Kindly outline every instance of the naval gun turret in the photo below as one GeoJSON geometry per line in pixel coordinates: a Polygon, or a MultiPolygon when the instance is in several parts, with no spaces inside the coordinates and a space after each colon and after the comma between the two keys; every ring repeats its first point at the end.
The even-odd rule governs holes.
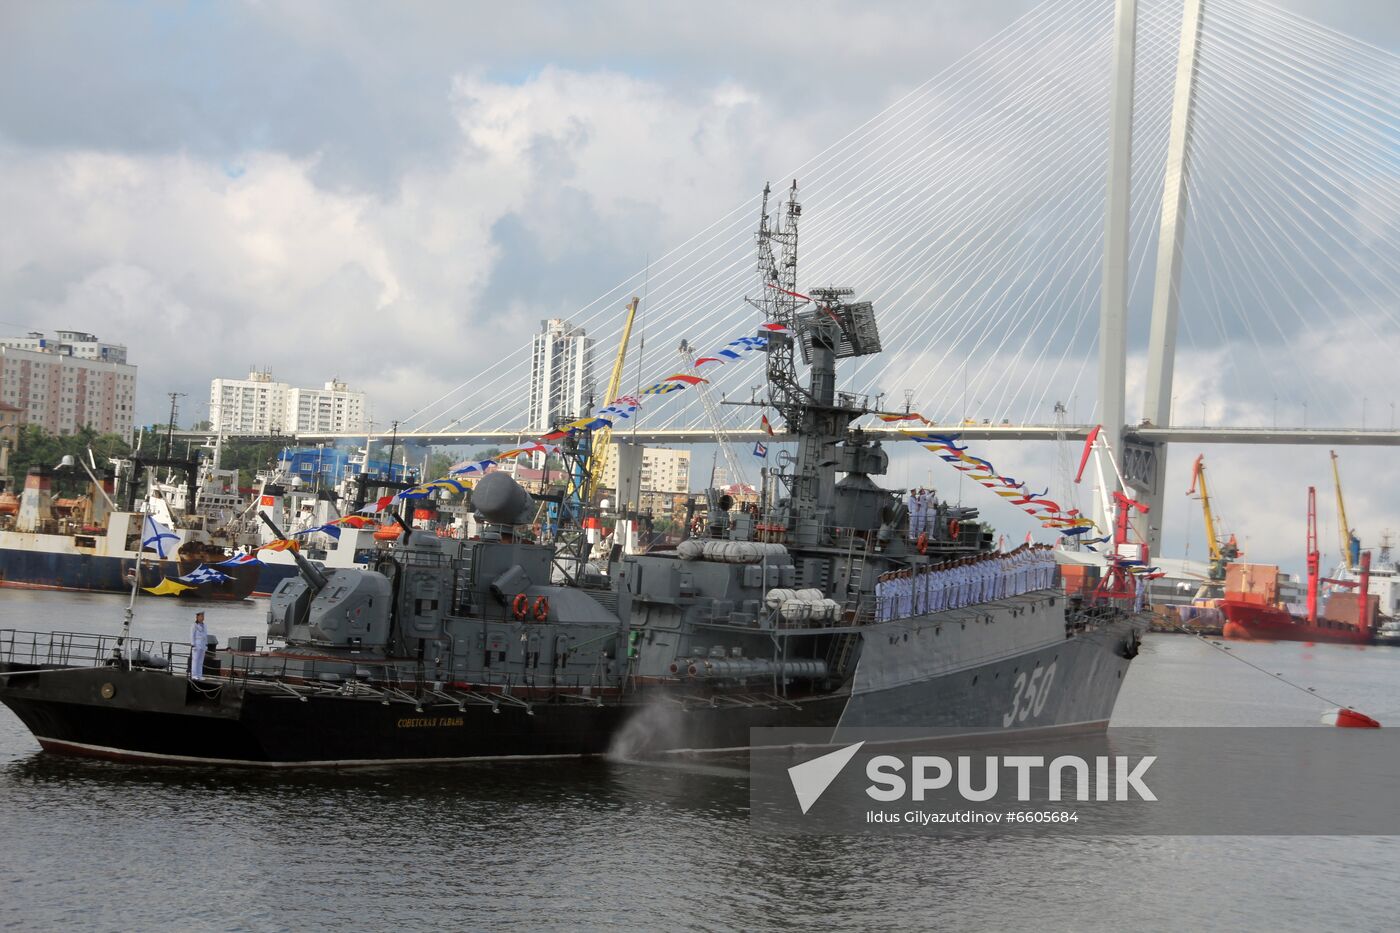
{"type": "MultiPolygon", "coordinates": [[[[268,613],[268,638],[282,638],[290,645],[381,649],[388,643],[392,590],[391,582],[382,574],[354,569],[341,569],[326,573],[294,549],[290,550],[300,575],[282,581],[271,595],[268,613]]],[[[286,540],[280,528],[264,513],[259,515],[279,539],[286,540]]]]}

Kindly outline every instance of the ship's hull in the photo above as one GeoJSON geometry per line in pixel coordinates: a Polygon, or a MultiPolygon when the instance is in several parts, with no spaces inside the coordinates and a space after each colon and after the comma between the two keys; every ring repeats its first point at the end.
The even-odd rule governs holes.
{"type": "Polygon", "coordinates": [[[1225,600],[1221,606],[1226,618],[1223,634],[1225,638],[1235,640],[1299,641],[1365,645],[1373,643],[1371,633],[1350,624],[1321,618],[1312,622],[1275,607],[1225,600]]]}
{"type": "MultiPolygon", "coordinates": [[[[488,758],[636,754],[747,748],[752,728],[810,726],[831,729],[833,738],[846,728],[1037,730],[1105,727],[1137,642],[1141,626],[1119,623],[984,659],[956,662],[945,669],[880,685],[856,676],[851,692],[780,698],[754,690],[702,692],[692,684],[658,684],[624,696],[493,696],[446,687],[455,701],[424,693],[414,701],[324,692],[301,699],[291,692],[233,680],[196,684],[164,672],[102,668],[35,670],[17,664],[0,665],[0,699],[18,715],[45,749],[55,753],[126,760],[256,766],[347,766],[488,758]]],[[[891,626],[876,626],[865,636],[868,647],[891,639],[891,626]]],[[[929,639],[936,639],[931,621],[924,620],[929,639]]]]}
{"type": "MultiPolygon", "coordinates": [[[[128,593],[131,588],[126,574],[138,564],[134,556],[121,557],[98,554],[68,553],[38,548],[17,548],[0,546],[0,587],[86,592],[128,593]]],[[[296,573],[294,566],[288,573],[281,566],[265,592],[261,589],[265,584],[259,567],[219,567],[230,580],[217,583],[202,583],[180,592],[181,597],[210,600],[240,600],[252,595],[265,595],[282,579],[296,573]]],[[[152,553],[142,558],[142,586],[156,586],[164,579],[173,579],[196,569],[200,562],[165,560],[156,561],[152,553]]]]}

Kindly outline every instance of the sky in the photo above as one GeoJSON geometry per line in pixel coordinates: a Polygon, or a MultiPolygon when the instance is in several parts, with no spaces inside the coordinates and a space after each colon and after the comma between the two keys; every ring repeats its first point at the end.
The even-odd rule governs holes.
{"type": "MultiPolygon", "coordinates": [[[[267,367],[278,379],[311,386],[337,377],[368,393],[377,421],[403,417],[462,381],[462,372],[521,346],[543,318],[568,315],[638,270],[972,51],[1033,7],[1024,0],[708,4],[562,3],[34,3],[0,0],[0,217],[0,328],[9,333],[72,327],[127,346],[139,372],[138,422],[162,419],[168,391],[186,392],[182,421],[207,417],[208,380],[267,367]]],[[[1328,485],[1326,452],[1317,448],[1222,448],[1208,452],[1222,508],[1261,559],[1300,564],[1302,488],[1328,485]],[[1261,475],[1279,484],[1278,505],[1258,501],[1261,475]]],[[[1400,8],[1388,0],[1280,0],[1279,5],[1392,52],[1400,49],[1400,8]]],[[[1363,538],[1400,524],[1393,453],[1357,448],[1344,455],[1363,538]]],[[[1268,409],[1266,398],[1211,379],[1211,360],[1188,356],[1177,365],[1181,407],[1218,420],[1268,409]]],[[[1053,468],[1053,450],[996,449],[1008,472],[1053,468]]],[[[1181,508],[1168,524],[1169,551],[1204,548],[1181,508]]],[[[900,451],[894,478],[922,475],[918,452],[900,451]]],[[[1173,450],[1171,484],[1182,486],[1194,452],[1173,450]]],[[[1373,418],[1385,418],[1392,397],[1382,385],[1371,402],[1373,418]]],[[[1021,517],[996,518],[993,500],[987,518],[1019,537],[1021,517]]]]}

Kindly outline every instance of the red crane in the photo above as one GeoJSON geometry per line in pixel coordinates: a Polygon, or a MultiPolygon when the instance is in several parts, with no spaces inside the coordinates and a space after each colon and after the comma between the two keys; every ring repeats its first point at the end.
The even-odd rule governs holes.
{"type": "Polygon", "coordinates": [[[1307,618],[1310,623],[1316,623],[1318,615],[1318,596],[1320,569],[1320,554],[1317,543],[1315,488],[1310,486],[1308,490],[1306,561],[1308,579],[1307,600],[1307,618]]]}

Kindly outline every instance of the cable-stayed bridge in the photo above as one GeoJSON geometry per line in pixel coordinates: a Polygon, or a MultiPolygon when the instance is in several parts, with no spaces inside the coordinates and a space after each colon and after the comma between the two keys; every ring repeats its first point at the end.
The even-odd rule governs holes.
{"type": "MultiPolygon", "coordinates": [[[[1127,440],[1151,443],[1225,444],[1311,444],[1329,446],[1400,446],[1400,431],[1389,430],[1276,428],[1224,428],[1204,426],[1144,427],[1139,425],[1125,429],[1124,435],[1127,440]]],[[[1055,441],[1063,438],[1083,441],[1094,425],[1008,424],[998,425],[938,425],[934,428],[959,435],[962,440],[991,441],[1055,441]]],[[[506,429],[468,433],[457,431],[399,433],[393,436],[403,443],[436,446],[515,446],[532,438],[530,431],[506,429]]],[[[618,430],[613,437],[618,441],[642,444],[698,444],[715,442],[715,430],[708,426],[618,430]]],[[[366,433],[353,434],[332,433],[289,435],[248,435],[248,439],[312,443],[364,443],[366,433]]],[[[792,437],[780,431],[770,436],[765,430],[750,427],[726,429],[725,434],[732,441],[749,443],[771,439],[780,443],[792,437]]],[[[896,427],[872,423],[863,429],[869,436],[886,441],[910,440],[896,427]]],[[[176,436],[206,438],[209,432],[177,431],[176,436]]],[[[386,441],[392,435],[373,435],[386,441]]]]}
{"type": "MultiPolygon", "coordinates": [[[[812,286],[844,285],[875,306],[885,353],[844,363],[842,383],[897,410],[909,407],[966,439],[1019,440],[1083,436],[1084,428],[1048,425],[1053,405],[1080,399],[1124,446],[1129,476],[1160,512],[1167,443],[1395,444],[1394,365],[1400,342],[1400,57],[1257,0],[1049,0],[795,169],[804,203],[800,280],[812,286]]],[[[594,339],[599,383],[620,337],[624,306],[633,294],[644,298],[623,385],[629,391],[678,370],[680,341],[702,351],[753,331],[758,316],[744,298],[762,290],[752,248],[759,206],[755,195],[566,317],[594,339]]],[[[518,354],[484,361],[464,348],[464,380],[400,421],[397,437],[428,444],[507,444],[540,433],[525,422],[532,320],[504,324],[518,339],[518,354]]],[[[653,399],[620,433],[648,443],[710,441],[714,432],[694,392],[653,399]]],[[[756,360],[706,371],[716,394],[749,400],[764,376],[756,360]]],[[[725,407],[723,430],[736,441],[760,437],[753,408],[725,407]]]]}

